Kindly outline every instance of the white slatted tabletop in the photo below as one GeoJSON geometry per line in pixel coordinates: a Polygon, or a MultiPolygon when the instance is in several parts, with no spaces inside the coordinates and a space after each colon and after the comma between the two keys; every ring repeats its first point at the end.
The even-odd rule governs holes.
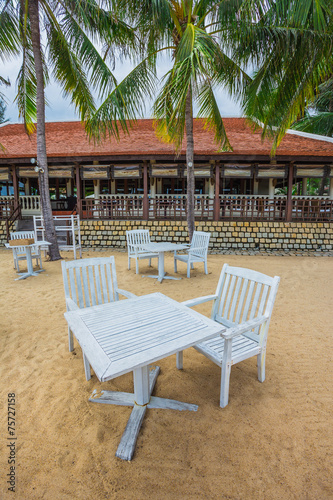
{"type": "Polygon", "coordinates": [[[160,293],[155,293],[128,300],[124,300],[64,313],[69,325],[100,381],[106,381],[145,365],[151,364],[163,358],[215,336],[226,329],[222,326],[195,311],[160,293]]]}
{"type": "Polygon", "coordinates": [[[164,253],[166,252],[184,250],[189,248],[189,244],[181,244],[169,242],[151,242],[151,243],[143,245],[144,250],[148,252],[158,253],[158,275],[147,275],[147,277],[153,278],[157,278],[160,283],[163,279],[167,279],[180,280],[181,278],[171,276],[167,276],[164,269],[164,253]]]}
{"type": "Polygon", "coordinates": [[[89,401],[101,403],[133,406],[133,410],[115,456],[130,461],[133,455],[138,434],[147,408],[159,408],[196,411],[197,405],[151,396],[160,368],[149,369],[149,365],[163,358],[211,338],[225,331],[224,327],[195,311],[160,293],[148,295],[73,311],[64,314],[70,328],[76,337],[84,353],[100,381],[106,381],[133,370],[134,380],[134,394],[108,391],[103,391],[99,397],[92,396],[89,401]]]}

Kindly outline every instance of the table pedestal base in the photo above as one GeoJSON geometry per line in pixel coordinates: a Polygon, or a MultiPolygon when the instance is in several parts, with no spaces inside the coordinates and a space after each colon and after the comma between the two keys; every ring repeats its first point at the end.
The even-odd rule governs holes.
{"type": "Polygon", "coordinates": [[[19,275],[19,277],[14,280],[18,280],[25,279],[28,277],[33,276],[38,276],[39,273],[45,271],[44,269],[40,269],[32,272],[18,273],[19,275]]]}
{"type": "Polygon", "coordinates": [[[143,275],[142,277],[154,278],[161,282],[165,279],[177,280],[181,280],[181,278],[177,277],[169,276],[165,275],[161,276],[157,275],[143,275]]]}
{"type": "Polygon", "coordinates": [[[197,405],[186,403],[168,399],[151,396],[155,384],[160,370],[159,366],[149,371],[149,392],[150,398],[148,403],[142,406],[135,403],[135,394],[130,393],[107,391],[101,391],[101,395],[97,397],[93,394],[89,400],[91,402],[107,404],[111,404],[129,406],[133,406],[132,412],[126,426],[116,453],[117,457],[124,460],[131,460],[134,452],[137,439],[143,420],[147,408],[152,409],[150,408],[181,410],[197,411],[198,407],[197,405]]]}

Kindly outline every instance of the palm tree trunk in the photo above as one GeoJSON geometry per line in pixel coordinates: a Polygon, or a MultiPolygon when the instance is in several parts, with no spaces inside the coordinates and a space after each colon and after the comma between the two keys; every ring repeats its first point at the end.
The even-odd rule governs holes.
{"type": "Polygon", "coordinates": [[[40,42],[39,11],[38,9],[39,5],[38,0],[29,0],[28,6],[31,30],[31,37],[32,41],[37,85],[37,97],[36,101],[37,107],[37,163],[41,170],[39,173],[39,182],[41,205],[44,222],[46,240],[51,243],[48,251],[51,261],[61,259],[55,231],[49,192],[49,179],[46,149],[45,128],[45,106],[43,69],[40,42]]]}
{"type": "Polygon", "coordinates": [[[192,89],[190,85],[189,87],[186,100],[185,118],[186,134],[187,145],[186,150],[187,178],[187,222],[189,237],[189,241],[191,242],[194,230],[195,230],[194,209],[194,190],[195,186],[194,177],[194,148],[193,125],[192,89]]]}

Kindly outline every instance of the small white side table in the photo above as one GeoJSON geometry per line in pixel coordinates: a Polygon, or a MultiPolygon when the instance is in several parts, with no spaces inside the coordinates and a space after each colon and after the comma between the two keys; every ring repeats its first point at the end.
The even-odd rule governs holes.
{"type": "Polygon", "coordinates": [[[149,252],[158,253],[158,275],[147,275],[146,277],[158,279],[159,283],[163,281],[163,279],[168,279],[179,280],[182,278],[171,276],[167,276],[164,269],[164,253],[170,251],[183,250],[189,248],[189,244],[181,244],[165,242],[153,242],[143,246],[143,249],[149,252]]]}
{"type": "MultiPolygon", "coordinates": [[[[46,245],[50,245],[52,244],[46,241],[39,241],[29,245],[24,245],[25,250],[27,259],[27,272],[23,273],[18,273],[19,277],[14,280],[18,280],[25,279],[28,277],[31,276],[36,276],[41,272],[45,270],[43,269],[35,270],[34,272],[33,268],[33,264],[32,260],[31,249],[34,247],[44,246],[46,245]]],[[[16,245],[14,246],[7,243],[5,246],[10,249],[22,249],[23,245],[16,245]]]]}

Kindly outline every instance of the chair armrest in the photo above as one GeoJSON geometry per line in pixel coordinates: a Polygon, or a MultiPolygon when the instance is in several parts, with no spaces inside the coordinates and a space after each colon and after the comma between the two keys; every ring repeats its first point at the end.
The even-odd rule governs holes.
{"type": "Polygon", "coordinates": [[[116,292],[128,298],[128,299],[137,297],[138,296],[132,293],[121,289],[117,289],[116,292]]]}
{"type": "Polygon", "coordinates": [[[248,331],[260,326],[263,324],[268,321],[269,317],[268,315],[264,315],[259,317],[240,324],[234,327],[228,328],[227,329],[225,333],[221,333],[221,335],[225,340],[230,339],[236,336],[242,335],[244,333],[248,332],[248,331]]]}
{"type": "Polygon", "coordinates": [[[192,307],[209,301],[216,300],[218,297],[219,296],[215,294],[213,295],[204,296],[196,298],[181,302],[181,304],[186,306],[188,307],[192,307]]]}
{"type": "Polygon", "coordinates": [[[66,301],[67,311],[72,311],[80,309],[78,305],[70,298],[66,298],[66,301]]]}

